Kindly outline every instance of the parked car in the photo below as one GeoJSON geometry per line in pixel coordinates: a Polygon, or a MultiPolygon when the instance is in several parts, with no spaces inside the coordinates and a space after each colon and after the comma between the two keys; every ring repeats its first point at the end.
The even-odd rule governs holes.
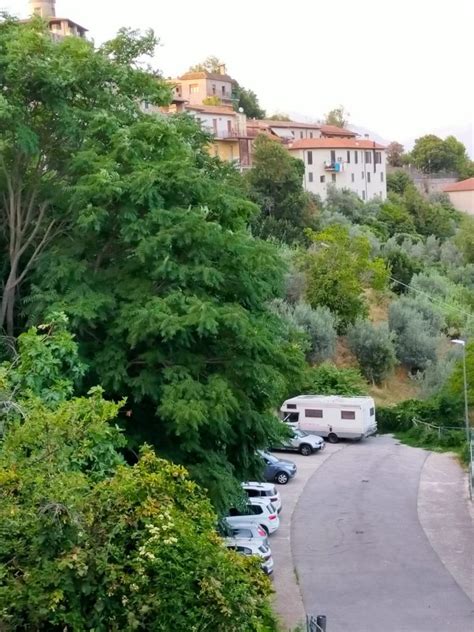
{"type": "Polygon", "coordinates": [[[267,481],[282,484],[287,484],[289,480],[295,476],[297,470],[296,465],[292,462],[278,459],[278,458],[268,452],[259,450],[258,453],[261,456],[265,463],[264,477],[267,481]]]}
{"type": "Polygon", "coordinates": [[[268,544],[268,538],[267,533],[260,524],[256,524],[251,522],[246,521],[244,516],[241,523],[237,522],[233,524],[228,523],[226,518],[224,520],[225,524],[221,534],[229,538],[242,539],[259,541],[265,544],[268,544]]]}
{"type": "Polygon", "coordinates": [[[276,508],[278,513],[281,513],[282,505],[280,494],[272,483],[266,483],[251,481],[249,482],[242,483],[242,487],[247,494],[249,498],[259,497],[265,499],[269,502],[276,508]]]}
{"type": "Polygon", "coordinates": [[[256,541],[258,540],[250,539],[246,540],[242,539],[226,538],[224,542],[225,546],[230,550],[233,550],[242,555],[253,555],[258,556],[261,560],[261,567],[264,572],[269,575],[273,573],[273,567],[274,565],[270,547],[266,544],[256,541]]]}
{"type": "Polygon", "coordinates": [[[256,525],[261,525],[268,535],[274,532],[279,528],[279,519],[277,511],[273,505],[268,503],[263,498],[249,498],[247,505],[243,508],[231,508],[229,511],[229,516],[226,517],[226,522],[232,526],[240,524],[244,521],[252,523],[256,525]]]}
{"type": "Polygon", "coordinates": [[[325,443],[322,437],[297,429],[292,429],[292,437],[290,438],[280,445],[276,446],[272,449],[277,450],[298,452],[304,456],[308,456],[325,448],[325,443]]]}

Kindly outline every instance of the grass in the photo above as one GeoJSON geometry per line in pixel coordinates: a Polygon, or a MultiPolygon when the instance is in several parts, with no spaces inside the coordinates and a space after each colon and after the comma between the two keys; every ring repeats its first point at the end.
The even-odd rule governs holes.
{"type": "Polygon", "coordinates": [[[410,399],[415,399],[419,398],[420,386],[416,381],[410,378],[407,371],[404,367],[398,366],[390,376],[385,381],[381,386],[373,385],[370,386],[369,393],[374,399],[377,406],[389,406],[410,399]]]}
{"type": "Polygon", "coordinates": [[[466,441],[464,437],[464,431],[460,429],[458,440],[447,441],[442,439],[438,439],[437,434],[433,432],[429,433],[424,431],[421,432],[417,429],[413,428],[407,431],[397,431],[392,434],[401,442],[412,447],[421,448],[435,452],[444,453],[453,453],[462,465],[466,467],[469,463],[469,449],[466,441]]]}

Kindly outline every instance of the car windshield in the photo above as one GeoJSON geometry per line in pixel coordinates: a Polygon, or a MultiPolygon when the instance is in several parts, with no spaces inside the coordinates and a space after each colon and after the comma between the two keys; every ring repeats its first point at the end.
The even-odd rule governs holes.
{"type": "Polygon", "coordinates": [[[270,463],[274,464],[278,463],[279,460],[274,456],[266,452],[264,453],[262,453],[263,458],[270,463]]]}
{"type": "Polygon", "coordinates": [[[301,430],[295,430],[294,432],[294,436],[300,438],[307,437],[308,435],[308,433],[301,430]]]}

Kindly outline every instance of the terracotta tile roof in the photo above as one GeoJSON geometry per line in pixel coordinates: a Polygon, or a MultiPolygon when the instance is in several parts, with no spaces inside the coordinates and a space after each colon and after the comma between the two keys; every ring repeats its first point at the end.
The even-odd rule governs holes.
{"type": "Polygon", "coordinates": [[[234,116],[237,114],[229,105],[228,107],[220,105],[219,106],[207,105],[190,105],[185,109],[190,110],[194,110],[198,112],[213,114],[220,114],[234,116]]]}
{"type": "Polygon", "coordinates": [[[474,191],[474,176],[465,180],[451,184],[443,188],[444,193],[445,192],[471,191],[474,191]]]}
{"type": "Polygon", "coordinates": [[[360,140],[349,138],[319,138],[315,139],[305,139],[297,140],[289,146],[289,150],[310,149],[335,149],[339,148],[344,149],[377,149],[381,150],[385,149],[385,146],[379,144],[374,141],[366,139],[360,140]]]}
{"type": "Polygon", "coordinates": [[[233,79],[229,75],[225,74],[216,73],[212,73],[205,71],[201,71],[197,72],[189,72],[185,73],[178,78],[180,80],[206,79],[220,81],[233,82],[233,79]]]}
{"type": "Polygon", "coordinates": [[[357,135],[356,133],[350,130],[345,128],[341,128],[334,125],[321,125],[321,133],[324,135],[352,137],[356,137],[357,135]]]}
{"type": "Polygon", "coordinates": [[[253,119],[248,119],[248,125],[252,127],[268,128],[269,127],[291,128],[312,129],[320,129],[320,125],[316,123],[306,123],[294,121],[287,121],[271,120],[267,119],[263,120],[253,119]]]}

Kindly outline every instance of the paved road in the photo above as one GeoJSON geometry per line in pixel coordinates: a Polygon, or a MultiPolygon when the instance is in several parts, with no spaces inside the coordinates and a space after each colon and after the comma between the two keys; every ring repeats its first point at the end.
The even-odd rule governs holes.
{"type": "Polygon", "coordinates": [[[474,605],[444,566],[428,540],[418,518],[417,503],[420,474],[429,452],[404,446],[388,436],[382,436],[349,446],[329,458],[307,483],[293,515],[291,540],[294,559],[306,612],[327,615],[329,632],[468,632],[474,629],[474,605]]]}

